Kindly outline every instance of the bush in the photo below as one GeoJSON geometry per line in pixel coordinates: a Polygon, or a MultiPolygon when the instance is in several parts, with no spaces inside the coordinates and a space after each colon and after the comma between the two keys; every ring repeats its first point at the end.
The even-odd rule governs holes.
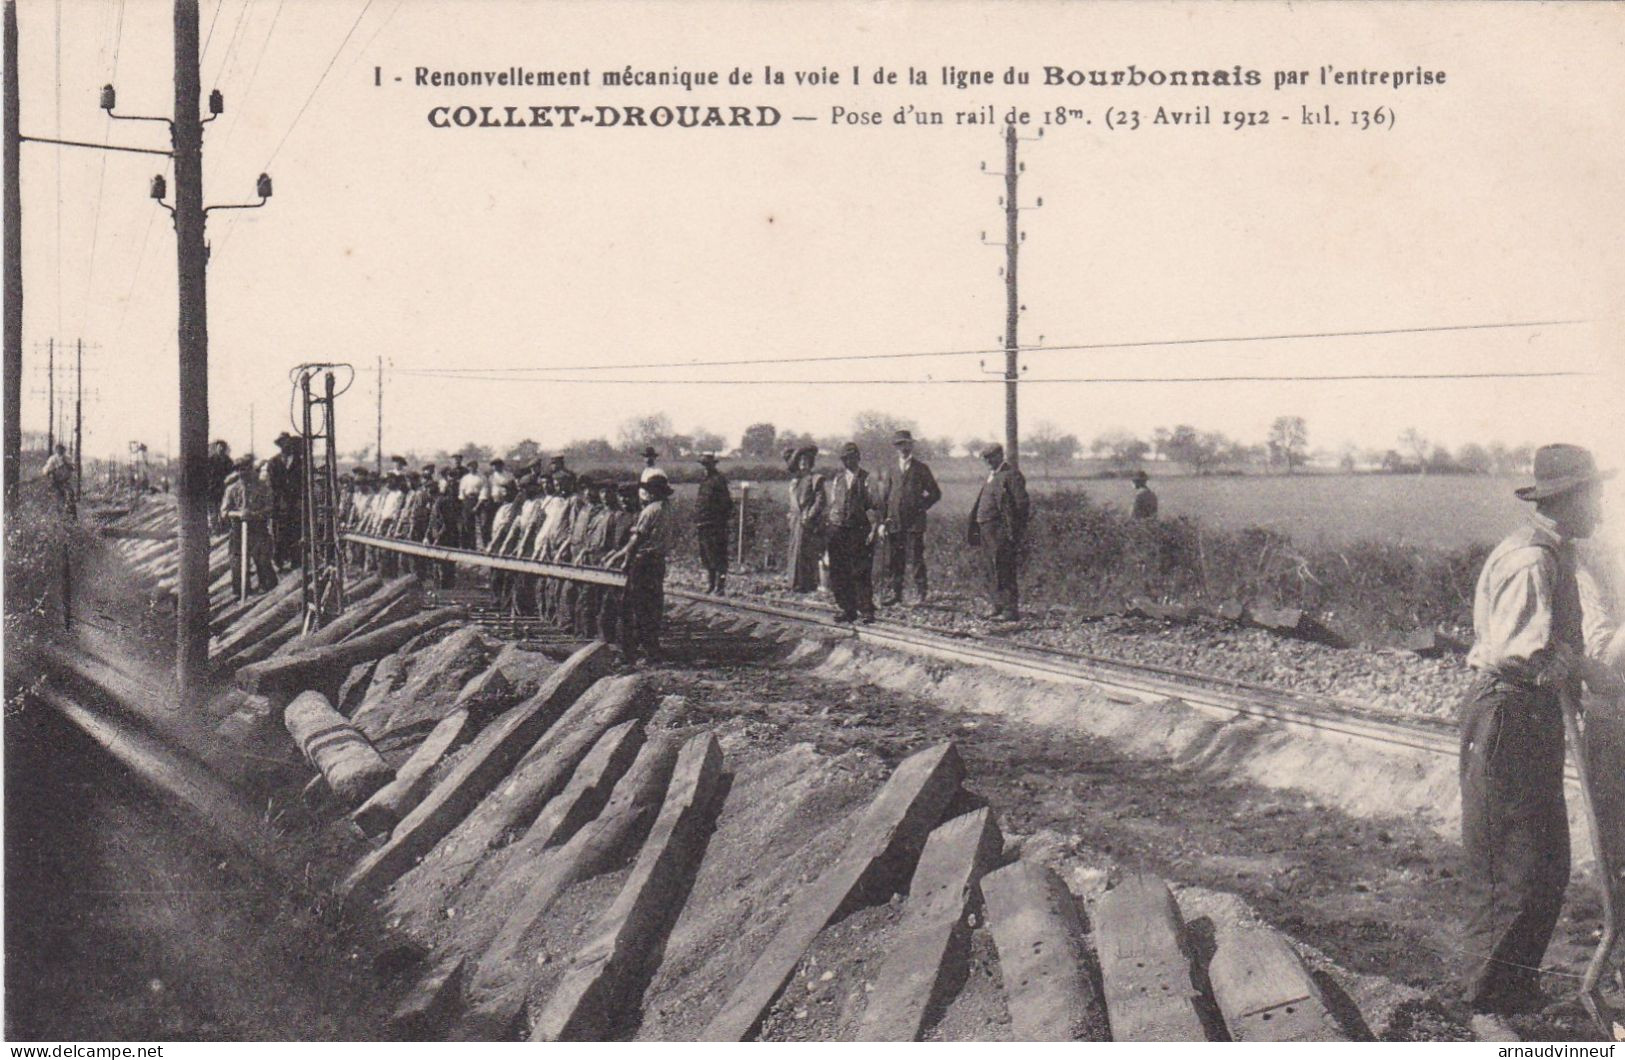
{"type": "MultiPolygon", "coordinates": [[[[1056,605],[1087,611],[1119,611],[1136,598],[1215,607],[1226,600],[1302,608],[1317,615],[1342,634],[1369,642],[1392,642],[1416,628],[1470,629],[1474,585],[1489,548],[1481,545],[1449,550],[1373,541],[1338,547],[1301,548],[1287,535],[1270,529],[1216,530],[1188,517],[1137,521],[1116,506],[1098,504],[1084,491],[1069,490],[1034,495],[1032,520],[1021,560],[1023,599],[1036,607],[1056,605]]],[[[980,593],[983,579],[980,557],[967,543],[963,514],[943,515],[929,520],[927,542],[934,584],[967,592],[980,593]]],[[[752,492],[747,517],[747,567],[780,571],[784,569],[788,531],[784,492],[752,492]]],[[[695,555],[690,499],[674,498],[674,557],[695,555]]]]}

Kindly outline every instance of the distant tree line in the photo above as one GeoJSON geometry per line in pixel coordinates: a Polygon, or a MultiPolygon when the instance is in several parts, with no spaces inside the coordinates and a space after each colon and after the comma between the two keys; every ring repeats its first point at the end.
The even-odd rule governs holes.
{"type": "MultiPolygon", "coordinates": [[[[1198,475],[1280,470],[1290,473],[1309,464],[1343,471],[1424,474],[1518,474],[1530,470],[1532,446],[1468,443],[1453,451],[1434,443],[1412,427],[1401,434],[1390,449],[1363,448],[1348,442],[1336,450],[1311,450],[1308,425],[1303,416],[1277,416],[1261,442],[1248,442],[1186,424],[1156,428],[1146,436],[1114,427],[1086,444],[1049,421],[1039,421],[1024,433],[1021,458],[1047,476],[1067,470],[1086,454],[1112,473],[1125,474],[1149,462],[1178,464],[1198,475]]],[[[868,409],[855,415],[846,434],[817,436],[764,422],[749,425],[733,448],[722,435],[699,426],[686,433],[677,431],[667,413],[652,413],[630,417],[620,425],[613,441],[606,437],[576,440],[554,450],[529,437],[503,450],[471,442],[454,451],[441,450],[428,455],[402,453],[415,466],[425,461],[441,463],[456,457],[485,464],[498,455],[517,466],[525,466],[559,453],[576,466],[613,464],[636,458],[646,447],[653,447],[664,461],[687,461],[707,453],[765,465],[780,464],[783,451],[814,444],[830,456],[846,441],[856,442],[868,464],[876,465],[892,459],[895,432],[906,429],[914,436],[916,455],[925,460],[979,456],[991,440],[974,436],[961,441],[924,435],[915,420],[868,409]]],[[[370,460],[371,449],[361,449],[353,459],[370,460]]]]}

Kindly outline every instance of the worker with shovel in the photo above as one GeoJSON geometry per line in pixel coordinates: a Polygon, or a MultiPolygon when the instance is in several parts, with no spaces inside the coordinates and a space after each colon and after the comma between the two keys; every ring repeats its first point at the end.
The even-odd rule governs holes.
{"type": "Polygon", "coordinates": [[[1467,661],[1477,674],[1461,706],[1462,732],[1460,771],[1463,841],[1474,908],[1465,935],[1467,1001],[1479,1013],[1506,1014],[1539,1008],[1538,973],[1560,912],[1570,867],[1570,847],[1564,793],[1565,708],[1575,717],[1582,680],[1598,692],[1617,693],[1619,673],[1585,654],[1574,542],[1590,535],[1600,518],[1600,474],[1589,451],[1573,445],[1548,445],[1536,451],[1533,485],[1516,490],[1517,497],[1535,504],[1527,524],[1507,537],[1489,556],[1477,582],[1474,606],[1475,641],[1467,661]]]}

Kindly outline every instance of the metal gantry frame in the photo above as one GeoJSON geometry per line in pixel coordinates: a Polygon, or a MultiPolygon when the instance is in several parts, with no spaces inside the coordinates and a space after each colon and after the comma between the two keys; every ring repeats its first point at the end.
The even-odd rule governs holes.
{"type": "Polygon", "coordinates": [[[335,370],[353,370],[348,364],[305,364],[293,369],[302,455],[301,484],[301,579],[304,633],[314,632],[338,617],[342,613],[345,576],[343,548],[340,540],[339,511],[338,453],[335,436],[336,397],[349,387],[336,389],[335,370]],[[313,391],[313,381],[320,374],[321,390],[313,391]]]}

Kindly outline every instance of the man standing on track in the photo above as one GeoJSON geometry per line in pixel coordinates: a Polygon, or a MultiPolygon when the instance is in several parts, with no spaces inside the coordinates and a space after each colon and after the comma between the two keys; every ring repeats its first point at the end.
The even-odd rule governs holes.
{"type": "Polygon", "coordinates": [[[970,512],[969,543],[981,549],[991,610],[989,619],[1019,621],[1019,595],[1017,581],[1017,560],[1030,513],[1030,505],[1022,473],[1007,462],[1002,445],[992,444],[980,454],[991,470],[970,512]]]}
{"type": "Polygon", "coordinates": [[[219,510],[224,494],[226,480],[234,469],[234,463],[230,455],[230,448],[227,442],[217,439],[212,443],[208,459],[208,484],[210,503],[210,524],[211,532],[219,533],[223,528],[223,522],[219,514],[219,510]]]}
{"type": "Polygon", "coordinates": [[[861,452],[854,442],[846,442],[840,451],[842,468],[827,480],[828,553],[831,589],[838,607],[837,622],[850,623],[860,619],[867,625],[876,619],[872,585],[873,549],[881,514],[867,471],[859,466],[861,452]]]}
{"type": "Polygon", "coordinates": [[[924,549],[927,511],[941,499],[942,493],[928,465],[913,456],[914,442],[910,430],[897,430],[892,442],[898,453],[898,464],[883,480],[883,498],[884,521],[880,527],[880,536],[887,544],[887,570],[890,592],[884,603],[897,606],[902,603],[905,578],[905,566],[912,566],[914,583],[919,603],[927,601],[928,585],[924,549]]]}
{"type": "Polygon", "coordinates": [[[646,445],[641,454],[645,462],[645,466],[640,473],[640,483],[645,482],[657,475],[666,477],[664,471],[658,467],[656,462],[660,453],[651,445],[646,445]]]}
{"type": "Polygon", "coordinates": [[[717,456],[708,453],[701,456],[699,462],[705,469],[704,476],[699,485],[696,501],[696,531],[701,561],[707,575],[707,593],[724,593],[728,566],[728,534],[733,508],[733,503],[727,479],[717,470],[717,456]]]}
{"type": "Polygon", "coordinates": [[[636,518],[627,545],[606,558],[606,565],[626,569],[627,581],[620,618],[623,656],[628,663],[633,663],[641,650],[648,659],[660,659],[660,634],[663,615],[663,586],[666,569],[665,554],[670,534],[666,501],[673,492],[664,475],[654,475],[640,484],[640,497],[643,505],[636,518]]]}
{"type": "Polygon", "coordinates": [[[1539,1006],[1538,972],[1561,909],[1570,869],[1570,846],[1563,784],[1565,745],[1563,698],[1579,699],[1582,680],[1595,690],[1618,694],[1619,674],[1586,655],[1574,542],[1590,535],[1600,518],[1600,475],[1589,451],[1575,445],[1542,446],[1534,456],[1534,485],[1516,490],[1518,498],[1535,503],[1527,525],[1508,536],[1487,558],[1474,593],[1474,644],[1467,661],[1477,674],[1463,701],[1460,774],[1463,842],[1467,860],[1466,880],[1474,906],[1466,931],[1466,1001],[1481,1013],[1511,1013],[1539,1006]]]}

